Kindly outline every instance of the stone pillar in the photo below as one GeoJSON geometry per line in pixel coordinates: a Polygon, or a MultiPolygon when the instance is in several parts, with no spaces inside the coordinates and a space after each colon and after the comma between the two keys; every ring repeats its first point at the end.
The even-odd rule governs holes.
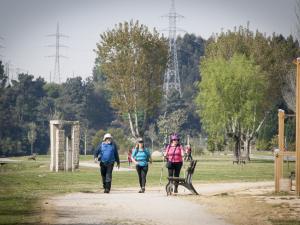
{"type": "Polygon", "coordinates": [[[56,168],[55,168],[57,173],[60,170],[65,170],[65,131],[60,129],[59,128],[56,132],[56,168]]]}
{"type": "Polygon", "coordinates": [[[57,139],[57,135],[56,135],[58,128],[61,124],[61,121],[57,120],[51,120],[50,123],[50,150],[51,154],[50,159],[50,171],[56,171],[57,165],[57,160],[56,156],[57,152],[57,143],[56,145],[57,139]]]}
{"type": "Polygon", "coordinates": [[[65,165],[65,171],[69,171],[72,170],[72,142],[70,138],[68,137],[66,137],[66,147],[65,162],[66,160],[65,165]]]}
{"type": "Polygon", "coordinates": [[[80,148],[79,150],[80,138],[80,127],[79,122],[74,122],[73,126],[72,127],[72,171],[74,171],[74,169],[78,169],[79,167],[79,154],[80,148]]]}

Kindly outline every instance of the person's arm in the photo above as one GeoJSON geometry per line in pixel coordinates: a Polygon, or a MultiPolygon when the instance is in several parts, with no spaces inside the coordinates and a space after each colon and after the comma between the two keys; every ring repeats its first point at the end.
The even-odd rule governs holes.
{"type": "Polygon", "coordinates": [[[115,152],[114,153],[115,159],[117,163],[117,166],[119,169],[120,165],[120,161],[118,152],[118,148],[116,144],[114,144],[115,146],[115,152]]]}
{"type": "Polygon", "coordinates": [[[164,156],[166,159],[168,155],[169,145],[165,148],[164,155],[164,156]]]}
{"type": "Polygon", "coordinates": [[[94,160],[95,162],[99,161],[99,157],[98,159],[99,155],[99,154],[101,150],[101,144],[100,142],[96,148],[95,147],[94,154],[94,160]]]}
{"type": "Polygon", "coordinates": [[[185,155],[183,147],[181,146],[180,145],[181,152],[181,156],[184,157],[184,153],[185,155]]]}
{"type": "Polygon", "coordinates": [[[135,159],[135,157],[137,153],[136,151],[139,151],[135,148],[132,152],[132,154],[131,158],[133,163],[137,165],[138,163],[135,159]]]}

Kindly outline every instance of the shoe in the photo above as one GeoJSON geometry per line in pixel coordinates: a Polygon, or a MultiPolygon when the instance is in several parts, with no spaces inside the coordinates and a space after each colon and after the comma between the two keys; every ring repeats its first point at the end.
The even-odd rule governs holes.
{"type": "Polygon", "coordinates": [[[140,190],[143,192],[140,193],[144,193],[145,192],[145,188],[144,187],[140,190]]]}
{"type": "Polygon", "coordinates": [[[140,189],[138,193],[143,193],[142,189],[140,189]]]}
{"type": "Polygon", "coordinates": [[[174,190],[174,193],[178,193],[178,189],[176,187],[174,190]]]}
{"type": "Polygon", "coordinates": [[[105,193],[109,193],[111,191],[109,189],[105,189],[104,192],[105,193]]]}

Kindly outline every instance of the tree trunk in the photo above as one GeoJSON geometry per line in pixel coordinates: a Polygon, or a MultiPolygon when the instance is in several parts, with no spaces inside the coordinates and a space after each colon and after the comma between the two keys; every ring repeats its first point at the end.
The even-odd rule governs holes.
{"type": "Polygon", "coordinates": [[[31,142],[31,155],[33,155],[33,142],[31,142]]]}
{"type": "Polygon", "coordinates": [[[128,112],[128,119],[129,123],[132,136],[135,138],[137,137],[133,126],[133,122],[131,116],[130,112],[129,114],[128,112]]]}
{"type": "Polygon", "coordinates": [[[241,151],[241,140],[239,136],[234,136],[235,145],[234,154],[235,158],[239,160],[240,159],[241,151]]]}
{"type": "Polygon", "coordinates": [[[246,153],[247,160],[250,161],[251,159],[250,160],[251,148],[251,143],[252,139],[248,139],[247,141],[246,139],[247,144],[246,153]]]}
{"type": "Polygon", "coordinates": [[[135,132],[136,136],[140,137],[138,136],[140,136],[139,132],[138,121],[137,111],[136,110],[134,115],[135,117],[135,132]]]}
{"type": "Polygon", "coordinates": [[[84,155],[86,155],[87,149],[87,130],[85,131],[85,135],[84,148],[84,155]]]}
{"type": "Polygon", "coordinates": [[[152,153],[154,151],[153,148],[153,139],[151,139],[152,144],[151,142],[152,146],[151,144],[152,148],[152,153]]]}

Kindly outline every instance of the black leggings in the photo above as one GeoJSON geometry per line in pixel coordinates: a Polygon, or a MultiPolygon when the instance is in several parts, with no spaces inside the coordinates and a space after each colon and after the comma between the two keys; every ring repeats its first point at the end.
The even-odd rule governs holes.
{"type": "Polygon", "coordinates": [[[137,165],[136,168],[138,174],[140,187],[143,188],[145,188],[146,182],[146,178],[148,170],[148,166],[141,166],[137,165]]]}
{"type": "MultiPolygon", "coordinates": [[[[179,177],[181,168],[182,168],[183,163],[181,162],[175,162],[171,164],[171,168],[168,168],[168,173],[169,177],[179,177]]],[[[175,183],[175,187],[177,190],[178,185],[179,184],[175,183]]]]}

